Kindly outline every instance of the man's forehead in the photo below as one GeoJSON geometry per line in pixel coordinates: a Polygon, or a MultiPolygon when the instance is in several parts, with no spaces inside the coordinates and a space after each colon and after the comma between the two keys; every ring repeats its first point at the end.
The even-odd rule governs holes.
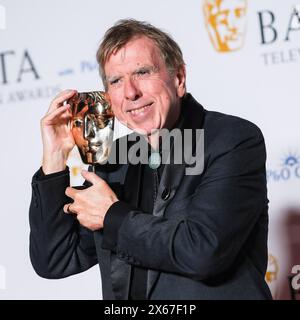
{"type": "Polygon", "coordinates": [[[128,42],[122,47],[117,51],[112,53],[105,64],[105,69],[109,68],[116,66],[123,66],[123,64],[127,62],[129,63],[136,64],[137,68],[141,64],[153,62],[157,62],[158,58],[160,56],[160,52],[157,46],[153,40],[147,37],[143,36],[142,37],[134,38],[128,42]]]}

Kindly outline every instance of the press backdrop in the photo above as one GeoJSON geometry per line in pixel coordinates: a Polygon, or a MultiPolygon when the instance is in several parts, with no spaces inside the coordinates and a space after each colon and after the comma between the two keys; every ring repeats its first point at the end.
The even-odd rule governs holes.
{"type": "MultiPolygon", "coordinates": [[[[293,266],[300,264],[300,171],[299,116],[300,24],[298,12],[300,0],[259,0],[245,1],[227,0],[234,10],[241,6],[246,7],[246,12],[234,11],[233,20],[242,24],[240,37],[232,40],[232,47],[225,49],[216,45],[211,27],[206,26],[202,0],[154,0],[150,1],[128,0],[99,1],[95,0],[43,0],[0,0],[0,107],[1,121],[0,128],[1,142],[0,165],[1,169],[0,212],[0,299],[102,299],[100,272],[97,266],[84,273],[63,280],[45,280],[36,275],[31,266],[29,258],[29,234],[28,211],[31,194],[31,177],[41,164],[42,149],[39,124],[52,99],[61,89],[74,88],[80,91],[102,89],[95,58],[95,52],[106,29],[121,18],[133,18],[148,21],[170,33],[182,48],[187,68],[187,89],[208,109],[236,115],[249,119],[258,125],[264,133],[267,149],[268,191],[270,202],[269,249],[269,263],[267,276],[274,298],[290,299],[287,277],[293,266]]],[[[72,172],[72,184],[81,183],[80,171],[82,167],[78,154],[74,151],[69,162],[72,172]]]]}

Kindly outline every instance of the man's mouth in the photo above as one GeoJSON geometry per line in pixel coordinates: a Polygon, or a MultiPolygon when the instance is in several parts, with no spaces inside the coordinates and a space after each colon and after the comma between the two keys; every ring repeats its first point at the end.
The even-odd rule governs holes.
{"type": "Polygon", "coordinates": [[[129,113],[133,115],[137,115],[146,111],[153,103],[149,103],[151,104],[148,104],[144,106],[138,108],[132,109],[127,111],[127,113],[129,113]]]}

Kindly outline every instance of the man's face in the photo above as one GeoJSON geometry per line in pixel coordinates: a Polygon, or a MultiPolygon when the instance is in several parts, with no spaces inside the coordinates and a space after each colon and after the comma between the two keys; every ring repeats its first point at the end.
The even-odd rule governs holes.
{"type": "Polygon", "coordinates": [[[142,134],[150,134],[152,130],[164,128],[171,128],[178,118],[180,111],[180,98],[185,94],[185,73],[183,69],[179,71],[175,71],[173,75],[170,75],[162,58],[159,50],[153,41],[146,37],[134,38],[118,51],[111,54],[105,65],[105,73],[107,81],[107,89],[110,99],[113,111],[118,120],[131,129],[142,134]]]}
{"type": "Polygon", "coordinates": [[[204,12],[209,34],[215,48],[219,51],[224,52],[236,50],[242,48],[246,24],[245,17],[247,4],[246,0],[204,0],[204,12]]]}

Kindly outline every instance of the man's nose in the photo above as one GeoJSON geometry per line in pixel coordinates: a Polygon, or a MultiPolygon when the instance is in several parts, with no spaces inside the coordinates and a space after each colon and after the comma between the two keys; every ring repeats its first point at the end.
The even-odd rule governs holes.
{"type": "Polygon", "coordinates": [[[130,79],[130,78],[125,81],[124,90],[125,98],[129,100],[134,101],[141,97],[142,95],[142,93],[139,87],[137,82],[134,79],[130,79]]]}

